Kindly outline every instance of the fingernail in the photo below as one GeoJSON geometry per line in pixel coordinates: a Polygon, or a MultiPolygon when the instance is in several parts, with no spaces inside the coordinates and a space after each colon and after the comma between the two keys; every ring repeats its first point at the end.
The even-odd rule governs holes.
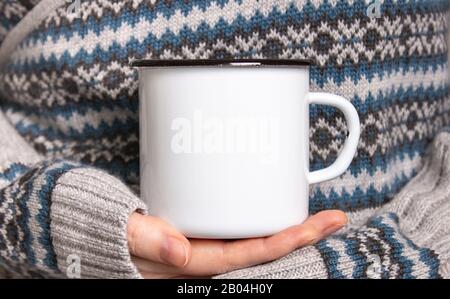
{"type": "Polygon", "coordinates": [[[183,242],[173,237],[167,236],[162,248],[160,255],[161,259],[166,263],[173,266],[182,267],[186,265],[188,260],[187,249],[183,242]]]}

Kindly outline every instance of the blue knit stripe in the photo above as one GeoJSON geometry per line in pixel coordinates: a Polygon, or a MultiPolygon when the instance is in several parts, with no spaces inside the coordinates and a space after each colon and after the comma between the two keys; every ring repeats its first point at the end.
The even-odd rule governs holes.
{"type": "Polygon", "coordinates": [[[393,196],[403,187],[407,184],[410,179],[414,176],[416,172],[414,172],[409,176],[403,174],[396,178],[391,182],[385,185],[379,191],[375,188],[374,183],[370,184],[367,190],[363,190],[358,186],[351,194],[344,189],[338,194],[335,190],[331,190],[328,196],[323,193],[319,188],[315,189],[313,193],[310,194],[310,198],[309,209],[311,214],[313,214],[323,210],[334,209],[339,209],[345,211],[354,211],[381,206],[391,200],[393,196]]]}
{"type": "MultiPolygon", "coordinates": [[[[363,171],[367,171],[372,176],[377,170],[386,171],[390,163],[399,159],[402,160],[405,158],[413,158],[418,154],[423,153],[428,143],[428,137],[421,139],[417,138],[410,141],[405,140],[403,143],[390,147],[386,152],[375,152],[368,161],[361,153],[360,157],[356,157],[349,168],[350,173],[355,176],[359,174],[363,171]]],[[[86,129],[85,135],[82,134],[73,139],[86,142],[91,136],[93,139],[100,138],[106,138],[106,140],[112,140],[118,136],[129,136],[131,132],[137,132],[137,122],[132,125],[123,127],[118,124],[112,127],[108,126],[103,127],[86,129]],[[106,131],[110,130],[115,133],[111,135],[99,134],[100,130],[106,131]],[[133,131],[126,131],[129,129],[133,131]]],[[[36,125],[32,125],[25,127],[19,122],[16,127],[21,134],[35,138],[39,136],[45,136],[51,140],[61,140],[62,135],[55,133],[55,129],[48,129],[42,130],[36,125]]],[[[310,169],[315,170],[327,167],[333,161],[323,161],[319,159],[315,159],[311,162],[310,169]]],[[[65,148],[65,144],[62,148],[55,148],[55,151],[65,148]]]]}
{"type": "MultiPolygon", "coordinates": [[[[418,86],[417,88],[410,86],[406,88],[402,86],[393,89],[387,92],[381,93],[381,91],[376,95],[369,92],[368,97],[362,98],[358,95],[347,99],[356,107],[358,107],[358,114],[362,120],[368,115],[376,112],[385,110],[391,106],[413,103],[420,105],[423,103],[433,103],[447,99],[450,91],[449,85],[447,84],[441,86],[435,86],[433,85],[428,87],[418,86]]],[[[318,113],[325,114],[325,116],[335,116],[336,109],[327,106],[311,105],[310,108],[310,116],[313,120],[318,117],[318,113]]]]}
{"type": "Polygon", "coordinates": [[[41,228],[42,232],[41,236],[37,236],[38,241],[46,251],[46,256],[42,263],[51,269],[58,270],[55,253],[51,243],[50,228],[50,209],[52,192],[56,184],[56,182],[60,176],[70,170],[80,166],[76,164],[64,162],[60,162],[56,167],[50,165],[51,169],[47,168],[43,174],[44,178],[44,182],[37,191],[38,197],[41,207],[35,216],[41,228]]]}
{"type": "MultiPolygon", "coordinates": [[[[56,119],[70,120],[73,117],[77,117],[97,113],[95,106],[94,105],[92,110],[85,106],[84,108],[78,110],[71,107],[75,105],[72,101],[66,106],[55,106],[54,108],[48,109],[43,108],[36,111],[37,107],[35,106],[9,101],[5,101],[3,105],[5,111],[19,114],[29,119],[49,120],[50,126],[52,120],[56,121],[56,119]]],[[[105,108],[101,113],[104,115],[112,114],[119,115],[113,122],[122,125],[131,125],[138,121],[138,112],[128,111],[121,108],[117,107],[110,110],[105,108]],[[122,115],[120,115],[121,111],[125,115],[130,115],[126,118],[122,115]]],[[[85,132],[76,130],[74,128],[70,128],[71,134],[61,134],[62,136],[66,135],[72,138],[76,138],[77,135],[85,135],[85,132]]],[[[110,126],[106,122],[102,121],[108,128],[104,129],[111,129],[115,125],[110,126]]],[[[439,98],[433,98],[429,100],[439,100],[439,98]]],[[[101,104],[96,107],[101,108],[101,104]]],[[[133,101],[137,104],[139,101],[133,101]]],[[[41,130],[45,130],[45,128],[41,128],[41,130]]],[[[88,122],[86,125],[90,125],[88,122]]]]}
{"type": "MultiPolygon", "coordinates": [[[[385,217],[377,217],[372,220],[369,225],[380,229],[384,232],[384,236],[385,240],[389,243],[391,247],[392,253],[395,257],[394,261],[401,266],[401,272],[399,278],[406,279],[412,279],[416,278],[413,273],[412,269],[414,262],[404,255],[404,246],[399,240],[395,238],[395,232],[393,227],[383,221],[385,217]]],[[[388,218],[395,221],[398,225],[398,220],[397,216],[393,213],[389,213],[388,218]]]]}
{"type": "MultiPolygon", "coordinates": [[[[150,45],[154,52],[162,49],[178,47],[187,41],[193,45],[201,42],[216,40],[220,37],[234,36],[238,32],[249,32],[269,30],[274,26],[279,28],[291,22],[299,22],[300,27],[303,21],[311,22],[315,19],[323,21],[325,17],[330,17],[335,22],[338,15],[347,19],[355,12],[361,17],[366,18],[365,11],[368,5],[363,1],[359,1],[354,4],[343,3],[333,8],[327,1],[316,9],[310,2],[300,11],[293,5],[282,15],[275,7],[267,17],[258,12],[248,20],[240,15],[231,25],[224,20],[222,20],[212,28],[204,22],[195,31],[188,28],[183,29],[177,34],[166,32],[160,39],[150,33],[142,43],[133,38],[123,46],[115,43],[109,49],[103,50],[97,46],[92,56],[83,50],[74,57],[70,57],[67,51],[58,64],[65,67],[75,67],[81,60],[86,64],[94,63],[94,57],[109,61],[113,58],[124,60],[131,56],[139,57],[146,54],[150,45]]],[[[158,14],[162,11],[147,11],[145,7],[141,7],[136,15],[124,8],[122,17],[105,15],[100,21],[100,26],[93,18],[89,18],[87,24],[75,23],[74,27],[66,27],[59,25],[59,27],[36,31],[37,36],[30,37],[23,41],[23,46],[33,45],[37,40],[42,42],[48,39],[56,40],[61,37],[69,38],[76,33],[83,36],[89,32],[94,32],[100,35],[104,28],[116,30],[121,24],[134,25],[138,20],[148,18],[149,22],[158,14]]],[[[447,1],[425,1],[414,3],[384,3],[385,14],[389,14],[391,8],[394,15],[409,13],[412,14],[430,12],[440,12],[448,6],[447,1]]],[[[294,49],[300,49],[308,47],[307,42],[297,45],[288,45],[287,48],[294,49]]],[[[346,44],[360,42],[354,37],[346,41],[344,36],[341,44],[346,44]]],[[[51,61],[56,57],[53,57],[47,62],[41,56],[41,66],[47,67],[49,63],[57,65],[51,61]]],[[[425,33],[426,36],[441,35],[445,40],[445,32],[436,32],[425,33]]],[[[256,53],[240,51],[239,57],[251,56],[256,53]]],[[[37,69],[38,65],[29,65],[30,69],[37,69]]],[[[386,39],[400,38],[395,36],[385,36],[386,39]]],[[[418,31],[418,35],[423,34],[418,31]]],[[[414,59],[414,54],[410,55],[414,59]]]]}
{"type": "Polygon", "coordinates": [[[6,169],[2,172],[0,174],[0,180],[12,181],[29,170],[29,167],[21,163],[13,163],[6,169]]]}
{"type": "MultiPolygon", "coordinates": [[[[439,270],[440,262],[436,253],[430,249],[425,247],[420,247],[415,244],[412,240],[403,235],[401,231],[397,232],[403,237],[408,246],[419,252],[419,260],[425,264],[428,268],[428,278],[435,279],[439,278],[439,270]]],[[[388,217],[393,221],[398,222],[399,220],[397,215],[393,214],[389,214],[388,217]]]]}
{"type": "Polygon", "coordinates": [[[124,122],[119,121],[121,120],[114,120],[111,125],[102,121],[94,128],[91,124],[86,124],[81,132],[71,127],[66,133],[61,132],[57,127],[42,128],[39,124],[24,124],[23,121],[19,121],[15,126],[18,131],[23,135],[27,135],[35,137],[40,136],[44,136],[49,140],[79,141],[84,142],[88,140],[103,138],[108,140],[112,140],[119,136],[129,136],[138,132],[139,124],[138,120],[128,119],[124,122]]]}
{"type": "MultiPolygon", "coordinates": [[[[138,121],[131,119],[127,119],[124,123],[119,120],[114,120],[111,125],[102,121],[97,125],[95,127],[86,123],[81,132],[73,128],[69,128],[67,132],[62,132],[56,127],[43,127],[36,123],[30,124],[24,124],[24,121],[20,121],[15,124],[16,129],[23,135],[32,136],[32,137],[45,136],[49,141],[56,140],[77,141],[84,142],[95,139],[101,138],[107,140],[114,140],[118,136],[130,136],[138,132],[138,121]]],[[[415,148],[423,149],[422,148],[421,140],[416,138],[412,141],[404,141],[408,146],[404,148],[413,148],[413,151],[408,152],[410,156],[412,153],[416,153],[415,148]]],[[[393,124],[391,128],[380,129],[377,134],[386,134],[392,131],[393,128],[397,128],[403,125],[407,125],[407,121],[403,121],[393,124]]],[[[318,164],[311,164],[311,169],[318,169],[327,166],[331,161],[314,161],[318,164]]],[[[424,117],[424,119],[418,118],[417,123],[418,124],[428,125],[430,121],[424,117]]],[[[372,156],[375,160],[379,160],[378,155],[385,155],[386,152],[381,153],[379,148],[372,156]]],[[[448,116],[449,109],[435,115],[435,118],[448,116]]],[[[393,146],[388,150],[387,154],[392,151],[404,146],[405,144],[393,146]]],[[[337,136],[336,138],[340,139],[344,138],[344,136],[337,136]]]]}
{"type": "MultiPolygon", "coordinates": [[[[441,69],[447,66],[448,58],[446,52],[429,56],[413,55],[406,57],[387,58],[383,60],[375,58],[370,62],[364,61],[360,61],[356,64],[348,62],[341,66],[337,66],[330,63],[323,67],[314,65],[310,68],[311,79],[317,86],[322,87],[327,83],[331,81],[338,85],[340,85],[350,78],[355,84],[362,79],[372,80],[376,76],[382,77],[409,69],[418,72],[441,69]]],[[[98,49],[89,54],[83,49],[74,56],[70,56],[67,52],[58,59],[53,54],[49,59],[45,59],[42,55],[37,61],[9,64],[6,69],[17,74],[30,74],[47,70],[51,67],[57,71],[74,69],[78,67],[80,63],[84,64],[87,68],[91,64],[100,62],[105,64],[113,60],[118,59],[122,61],[127,60],[132,53],[125,51],[119,56],[113,54],[115,47],[105,51],[98,49]]],[[[254,55],[241,52],[235,58],[247,58],[254,55]]]]}
{"type": "MultiPolygon", "coordinates": [[[[398,160],[402,161],[406,158],[412,159],[418,155],[424,152],[428,144],[428,140],[426,137],[422,139],[417,138],[411,141],[406,140],[402,143],[395,146],[390,147],[386,152],[382,153],[378,151],[371,157],[360,155],[360,157],[355,157],[351,164],[348,168],[347,171],[354,176],[359,175],[362,171],[367,171],[369,175],[373,175],[376,171],[385,171],[389,168],[389,164],[398,160]]],[[[317,170],[325,168],[330,165],[332,161],[322,161],[318,158],[315,158],[310,164],[310,170],[317,170]]]]}
{"type": "MultiPolygon", "coordinates": [[[[40,117],[47,118],[61,117],[68,119],[76,115],[82,115],[94,112],[109,110],[113,113],[119,111],[125,111],[129,113],[137,115],[139,107],[137,93],[131,97],[120,97],[114,100],[80,99],[76,101],[72,101],[68,98],[66,104],[55,104],[50,107],[43,105],[36,106],[36,103],[28,102],[18,102],[10,99],[6,99],[2,102],[2,106],[7,110],[16,111],[28,117],[32,117],[36,118],[40,117]],[[35,111],[38,106],[40,111],[35,111]]],[[[450,88],[448,84],[440,85],[432,85],[425,87],[422,84],[418,86],[406,85],[376,94],[368,93],[367,97],[363,98],[357,94],[348,99],[355,106],[359,108],[358,113],[362,119],[368,114],[385,109],[394,105],[406,104],[411,102],[418,103],[433,103],[447,98],[450,92],[450,88]]],[[[310,115],[312,119],[316,118],[319,111],[327,116],[334,116],[336,109],[326,106],[311,105],[310,110],[310,115]]],[[[89,88],[94,88],[96,83],[90,83],[89,88]]],[[[50,92],[51,87],[48,87],[50,92]]]]}
{"type": "Polygon", "coordinates": [[[24,237],[20,239],[20,245],[21,251],[25,253],[28,263],[32,265],[32,266],[36,266],[36,259],[34,249],[32,245],[34,238],[29,226],[29,221],[32,216],[28,207],[27,204],[34,189],[34,184],[37,177],[41,176],[42,169],[33,169],[23,177],[20,180],[24,180],[24,184],[18,188],[14,194],[14,196],[18,198],[17,202],[19,215],[17,217],[17,222],[21,229],[24,237]],[[20,191],[24,190],[23,196],[17,197],[20,191]]]}
{"type": "Polygon", "coordinates": [[[343,274],[338,268],[339,263],[340,265],[339,259],[340,255],[338,251],[334,250],[326,239],[322,240],[315,245],[314,245],[321,255],[324,261],[328,274],[328,279],[342,279],[347,278],[343,274]]]}
{"type": "Polygon", "coordinates": [[[359,251],[359,241],[351,237],[344,236],[341,238],[338,236],[335,237],[341,239],[344,243],[345,249],[345,253],[355,264],[352,274],[351,278],[361,278],[366,276],[367,266],[366,259],[364,255],[359,251]]]}
{"type": "MultiPolygon", "coordinates": [[[[142,20],[153,22],[160,14],[169,19],[176,13],[188,14],[194,7],[203,11],[213,3],[217,5],[217,1],[202,1],[198,0],[185,3],[181,1],[173,1],[171,6],[161,4],[165,2],[160,0],[154,9],[143,5],[136,10],[131,11],[127,8],[122,9],[119,15],[106,11],[99,20],[90,16],[86,21],[78,19],[70,24],[60,24],[50,23],[46,31],[37,30],[27,39],[26,43],[45,42],[49,36],[53,41],[62,38],[69,39],[73,37],[76,32],[78,36],[85,37],[90,31],[99,34],[106,29],[116,30],[123,25],[133,25],[142,20]]],[[[317,7],[309,1],[304,5],[302,10],[298,10],[295,5],[291,4],[284,14],[275,6],[267,17],[258,12],[248,20],[241,16],[229,25],[224,19],[211,29],[205,22],[199,27],[199,31],[208,32],[208,36],[214,36],[214,30],[219,30],[227,27],[227,33],[231,35],[237,28],[251,32],[251,29],[264,27],[264,23],[278,26],[286,24],[288,20],[297,22],[314,21],[319,20],[323,22],[354,18],[366,18],[367,3],[363,0],[351,2],[340,2],[336,7],[325,1],[317,7]]],[[[395,1],[386,0],[383,3],[383,14],[396,16],[408,14],[428,14],[445,10],[448,6],[448,1],[444,0],[395,1]]],[[[180,36],[188,36],[190,32],[181,31],[180,36]]],[[[193,43],[199,42],[193,39],[193,43]]],[[[230,1],[223,1],[224,4],[230,1]]]]}
{"type": "MultiPolygon", "coordinates": [[[[428,273],[428,277],[432,279],[436,279],[441,278],[439,272],[440,266],[440,262],[438,257],[436,253],[430,249],[426,248],[421,248],[419,249],[420,255],[420,259],[423,263],[427,265],[429,269],[428,273]]],[[[409,240],[409,242],[411,242],[412,243],[413,242],[409,240]]]]}
{"type": "Polygon", "coordinates": [[[370,82],[375,76],[379,76],[383,77],[407,69],[411,69],[417,72],[425,72],[429,70],[436,70],[439,68],[447,66],[448,58],[446,53],[433,55],[432,57],[424,56],[416,56],[412,55],[407,57],[402,57],[390,59],[387,58],[383,60],[373,59],[371,62],[361,61],[354,65],[348,63],[338,67],[332,64],[328,64],[324,67],[314,66],[310,67],[310,72],[311,80],[319,87],[324,87],[325,83],[333,82],[339,86],[343,84],[346,80],[351,79],[353,83],[357,83],[362,79],[366,79],[370,82]]]}
{"type": "MultiPolygon", "coordinates": [[[[118,119],[114,120],[111,125],[103,121],[94,127],[87,122],[81,132],[73,128],[69,128],[68,132],[62,132],[56,127],[41,127],[38,123],[24,125],[21,120],[15,124],[16,128],[23,134],[29,134],[35,137],[43,135],[50,140],[81,140],[113,137],[119,134],[129,134],[129,132],[137,132],[138,124],[138,120],[133,118],[128,118],[122,121],[118,119]]],[[[449,89],[448,85],[436,89],[432,86],[425,89],[421,87],[414,89],[411,87],[405,90],[401,88],[391,92],[384,96],[380,94],[376,99],[370,94],[363,102],[357,95],[351,100],[354,105],[361,108],[359,112],[360,117],[363,121],[367,115],[382,111],[391,106],[401,104],[407,104],[413,101],[419,105],[423,103],[432,104],[448,97],[449,89]]],[[[69,108],[75,104],[71,102],[66,106],[57,106],[52,109],[40,109],[38,113],[35,107],[17,103],[17,102],[8,101],[3,105],[7,111],[18,112],[22,115],[32,118],[44,117],[48,119],[59,117],[63,117],[67,119],[76,115],[82,115],[89,111],[89,106],[78,110],[69,108]]],[[[312,105],[310,110],[311,122],[313,122],[323,115],[330,118],[336,116],[336,109],[325,106],[320,106],[312,105]]],[[[417,118],[417,122],[429,122],[428,116],[420,114],[417,118]]],[[[436,113],[435,117],[448,115],[449,111],[445,110],[440,113],[436,113]]],[[[392,127],[379,129],[380,134],[392,129],[392,127]]],[[[402,122],[396,122],[393,127],[408,123],[402,122]]],[[[93,104],[93,111],[99,111],[100,109],[93,104]]],[[[312,168],[318,167],[322,167],[325,165],[313,165],[312,168]]],[[[112,108],[112,113],[119,108],[112,108]]],[[[131,101],[135,103],[138,101],[131,101]]]]}
{"type": "MultiPolygon", "coordinates": [[[[66,137],[59,132],[54,128],[42,129],[36,124],[25,126],[20,122],[15,126],[20,134],[34,138],[41,136],[45,136],[50,141],[58,140],[73,141],[78,141],[82,144],[100,138],[111,141],[121,136],[125,141],[132,133],[129,132],[137,132],[138,128],[137,124],[133,123],[129,124],[121,124],[117,123],[112,126],[102,124],[97,128],[87,126],[84,131],[85,134],[70,135],[70,137],[66,137]],[[110,128],[110,134],[102,134],[102,132],[107,132],[110,128]]],[[[348,169],[351,174],[355,176],[359,174],[363,171],[367,171],[371,175],[380,170],[385,172],[388,167],[388,163],[398,159],[402,160],[405,158],[413,158],[418,154],[423,153],[428,143],[428,137],[424,136],[423,138],[416,138],[411,141],[405,139],[403,142],[391,147],[385,151],[378,150],[370,157],[365,156],[361,152],[360,157],[356,157],[348,169]]],[[[331,157],[325,161],[316,157],[310,164],[311,171],[325,168],[333,162],[331,157]]],[[[55,147],[54,151],[66,148],[66,144],[61,147],[55,147]]]]}
{"type": "Polygon", "coordinates": [[[132,97],[114,99],[114,101],[110,100],[81,99],[77,102],[67,98],[67,102],[64,104],[56,104],[49,107],[44,104],[37,105],[33,103],[20,102],[9,99],[2,99],[2,107],[5,107],[4,110],[10,109],[13,111],[18,111],[27,116],[49,118],[56,117],[61,117],[68,119],[76,115],[85,115],[93,112],[96,113],[100,112],[109,113],[107,112],[113,113],[123,111],[124,113],[137,115],[139,106],[137,94],[132,97]],[[39,107],[39,111],[35,110],[39,107]]]}

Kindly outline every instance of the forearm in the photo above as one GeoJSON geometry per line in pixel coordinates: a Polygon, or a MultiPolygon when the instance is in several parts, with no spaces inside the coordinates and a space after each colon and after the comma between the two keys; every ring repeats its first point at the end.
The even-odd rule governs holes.
{"type": "Polygon", "coordinates": [[[56,161],[52,163],[42,163],[35,166],[0,192],[0,216],[3,220],[0,224],[0,263],[8,272],[21,277],[64,277],[70,263],[70,257],[77,257],[80,262],[80,278],[136,278],[141,277],[131,261],[127,243],[126,232],[127,220],[130,214],[135,211],[145,212],[145,206],[123,183],[104,172],[67,161],[56,161]]]}
{"type": "Polygon", "coordinates": [[[0,265],[13,277],[62,277],[66,275],[68,256],[74,255],[80,258],[81,277],[94,277],[105,278],[116,277],[135,278],[140,276],[130,259],[126,238],[126,226],[128,217],[134,210],[145,212],[145,206],[122,182],[102,171],[69,161],[44,161],[16,132],[0,111],[0,136],[8,136],[0,139],[0,265]]]}

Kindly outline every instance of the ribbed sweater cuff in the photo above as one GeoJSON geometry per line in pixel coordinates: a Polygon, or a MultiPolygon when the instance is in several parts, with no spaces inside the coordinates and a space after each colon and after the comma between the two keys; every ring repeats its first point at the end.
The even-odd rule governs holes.
{"type": "Polygon", "coordinates": [[[69,171],[59,178],[52,194],[51,219],[51,228],[52,242],[57,259],[58,268],[64,274],[69,273],[73,274],[73,263],[79,261],[80,278],[142,278],[131,260],[126,237],[126,228],[129,215],[135,211],[146,214],[146,208],[143,202],[137,197],[119,180],[99,170],[88,168],[78,168],[69,171]]]}

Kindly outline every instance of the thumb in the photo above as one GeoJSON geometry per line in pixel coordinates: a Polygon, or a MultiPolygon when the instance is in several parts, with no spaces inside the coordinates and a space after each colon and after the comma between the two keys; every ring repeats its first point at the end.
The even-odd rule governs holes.
{"type": "Polygon", "coordinates": [[[169,224],[159,218],[151,216],[145,216],[135,212],[129,217],[127,228],[127,236],[130,253],[135,256],[152,261],[174,266],[179,267],[183,267],[188,263],[191,254],[190,243],[185,237],[169,224]]]}

